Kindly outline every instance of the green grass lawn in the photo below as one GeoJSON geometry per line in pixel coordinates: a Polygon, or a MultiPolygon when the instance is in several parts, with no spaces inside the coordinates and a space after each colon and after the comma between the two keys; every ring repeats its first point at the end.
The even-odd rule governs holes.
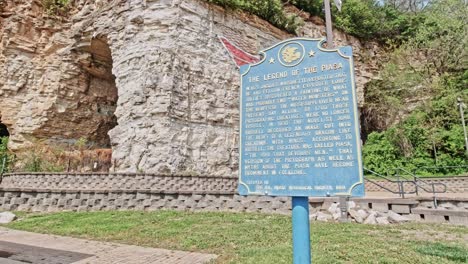
{"type": "MultiPolygon", "coordinates": [[[[21,219],[6,226],[10,228],[45,233],[153,247],[214,253],[220,255],[215,263],[246,263],[264,264],[292,263],[291,220],[289,216],[244,213],[199,213],[168,211],[146,212],[114,212],[91,212],[81,213],[69,212],[50,214],[30,214],[18,213],[21,219]]],[[[311,225],[312,255],[314,264],[329,263],[409,263],[414,264],[421,263],[468,263],[468,228],[460,226],[424,224],[408,224],[381,226],[354,224],[320,223],[314,221],[311,225]]]]}

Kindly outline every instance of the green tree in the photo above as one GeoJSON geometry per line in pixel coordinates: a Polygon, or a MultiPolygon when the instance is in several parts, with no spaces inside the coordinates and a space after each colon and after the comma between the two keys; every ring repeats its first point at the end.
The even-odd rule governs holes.
{"type": "Polygon", "coordinates": [[[411,37],[404,41],[389,54],[389,60],[382,69],[379,80],[372,81],[366,87],[366,104],[363,111],[368,131],[381,130],[381,139],[377,140],[373,138],[364,145],[364,154],[375,154],[377,150],[397,149],[397,159],[380,160],[365,157],[364,161],[375,168],[383,170],[390,165],[397,165],[410,170],[416,169],[421,174],[441,173],[446,174],[457,174],[468,170],[460,168],[441,169],[437,171],[424,167],[441,166],[459,166],[468,164],[464,151],[463,134],[460,117],[456,103],[459,97],[468,102],[468,83],[467,40],[468,36],[467,5],[462,0],[435,0],[415,14],[419,22],[411,33],[411,37]]]}

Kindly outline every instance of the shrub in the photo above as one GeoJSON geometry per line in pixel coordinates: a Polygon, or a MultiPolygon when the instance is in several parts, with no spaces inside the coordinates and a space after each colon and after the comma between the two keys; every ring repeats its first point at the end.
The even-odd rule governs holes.
{"type": "Polygon", "coordinates": [[[43,6],[48,14],[52,15],[56,15],[63,14],[67,11],[69,2],[71,0],[42,0],[42,2],[43,6]]]}
{"type": "Polygon", "coordinates": [[[284,29],[290,33],[294,33],[302,21],[298,16],[294,15],[287,15],[283,10],[283,4],[281,0],[206,0],[207,2],[222,6],[223,7],[235,10],[242,10],[258,16],[264,19],[279,28],[284,29]]]}
{"type": "Polygon", "coordinates": [[[8,137],[0,137],[0,173],[8,172],[9,170],[9,164],[10,164],[12,160],[12,156],[9,152],[7,147],[8,143],[8,137]]]}

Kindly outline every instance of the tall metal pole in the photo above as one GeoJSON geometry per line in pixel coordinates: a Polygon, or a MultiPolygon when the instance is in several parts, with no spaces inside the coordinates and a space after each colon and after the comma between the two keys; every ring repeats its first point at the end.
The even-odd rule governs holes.
{"type": "MultiPolygon", "coordinates": [[[[292,197],[292,211],[293,245],[293,264],[311,264],[310,230],[309,209],[308,197],[292,197]]],[[[327,42],[327,46],[329,49],[334,48],[333,42],[332,27],[330,3],[330,0],[324,0],[325,9],[327,42]]]]}
{"type": "Polygon", "coordinates": [[[457,98],[460,114],[463,128],[464,134],[465,145],[466,149],[466,153],[465,153],[468,158],[468,139],[466,127],[465,123],[464,112],[464,108],[465,106],[461,98],[457,98]]]}
{"type": "MultiPolygon", "coordinates": [[[[310,264],[311,262],[310,231],[309,208],[308,197],[292,197],[292,219],[293,251],[293,264],[310,264]]],[[[332,27],[330,3],[330,0],[324,0],[325,9],[327,42],[327,46],[329,49],[334,48],[333,42],[332,27]]]]}
{"type": "Polygon", "coordinates": [[[326,37],[327,43],[327,47],[330,49],[334,48],[333,39],[332,24],[331,13],[330,0],[324,0],[325,10],[326,27],[326,31],[327,39],[326,37]]]}
{"type": "Polygon", "coordinates": [[[310,232],[309,208],[309,204],[308,197],[292,197],[292,220],[293,252],[293,264],[310,264],[311,262],[310,232]]]}
{"type": "MultiPolygon", "coordinates": [[[[326,37],[327,45],[328,49],[331,49],[335,47],[333,41],[332,19],[331,18],[331,9],[330,0],[324,0],[325,11],[326,27],[326,37]]],[[[349,196],[344,196],[339,199],[341,213],[340,222],[346,222],[348,221],[347,214],[348,216],[347,200],[349,200],[349,196]]]]}

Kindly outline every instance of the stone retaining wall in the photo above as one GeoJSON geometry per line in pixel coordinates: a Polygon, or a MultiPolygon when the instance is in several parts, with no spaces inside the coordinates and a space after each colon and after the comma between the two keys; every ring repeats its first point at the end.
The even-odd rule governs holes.
{"type": "Polygon", "coordinates": [[[210,194],[185,191],[173,192],[141,190],[68,190],[27,189],[0,188],[0,210],[12,211],[16,210],[20,211],[49,212],[69,210],[74,211],[126,210],[143,210],[147,211],[165,209],[197,211],[219,211],[252,212],[272,213],[289,214],[291,210],[291,199],[287,197],[249,196],[241,196],[229,193],[224,193],[210,194]]]}
{"type": "MultiPolygon", "coordinates": [[[[234,194],[237,192],[237,177],[201,176],[167,176],[156,174],[114,173],[17,173],[13,174],[4,174],[0,187],[15,188],[50,189],[81,190],[149,190],[156,191],[160,190],[165,191],[193,191],[209,193],[216,192],[223,192],[234,194]]],[[[420,185],[429,191],[432,186],[425,183],[444,183],[447,187],[447,192],[452,193],[468,193],[468,177],[454,177],[450,178],[424,178],[420,185]]],[[[367,192],[381,192],[385,190],[374,184],[367,181],[365,187],[367,192]]],[[[398,191],[398,185],[387,181],[375,180],[381,185],[391,190],[398,191]]],[[[411,183],[406,183],[404,187],[406,191],[414,191],[415,185],[411,183]]],[[[442,185],[436,185],[436,190],[440,192],[443,188],[442,185]]],[[[421,193],[425,191],[420,189],[421,193]]]]}
{"type": "Polygon", "coordinates": [[[53,189],[68,190],[146,190],[172,192],[186,191],[191,192],[200,192],[208,194],[222,192],[232,194],[236,194],[237,184],[237,178],[230,177],[198,176],[168,176],[153,174],[115,173],[18,173],[16,174],[5,174],[1,183],[0,187],[9,188],[53,189]]]}
{"type": "MultiPolygon", "coordinates": [[[[436,191],[441,191],[445,188],[440,184],[445,184],[447,187],[447,192],[450,193],[468,193],[468,177],[465,176],[461,177],[439,178],[423,178],[419,185],[428,191],[433,189],[430,183],[439,183],[435,187],[436,191]]],[[[394,191],[398,191],[398,184],[390,182],[383,180],[374,180],[379,184],[389,189],[394,191]]],[[[370,192],[381,192],[385,190],[378,186],[370,182],[366,182],[365,189],[370,192]]],[[[404,186],[405,191],[414,191],[416,186],[412,183],[405,183],[404,186]]],[[[426,191],[418,188],[421,193],[426,191]]]]}
{"type": "MultiPolygon", "coordinates": [[[[219,211],[252,212],[291,214],[291,199],[287,197],[253,196],[240,196],[236,194],[237,178],[228,177],[168,176],[148,174],[134,174],[124,173],[104,174],[100,173],[84,174],[56,173],[22,173],[22,174],[5,174],[0,185],[0,211],[29,211],[44,212],[65,211],[134,210],[142,210],[147,211],[165,209],[196,211],[219,211]]],[[[415,220],[446,222],[468,225],[468,200],[441,201],[439,208],[432,207],[433,200],[401,199],[381,199],[353,198],[352,200],[364,208],[368,208],[381,212],[392,210],[397,213],[409,216],[415,220]]],[[[332,202],[336,202],[338,198],[310,198],[310,212],[328,208],[332,202]]],[[[452,186],[458,182],[462,185],[467,183],[467,176],[460,179],[453,178],[446,184],[452,186]]],[[[365,185],[369,192],[368,184],[365,185]]]]}
{"type": "Polygon", "coordinates": [[[177,176],[167,176],[151,174],[116,173],[109,174],[103,173],[78,174],[62,173],[18,173],[18,174],[5,174],[0,185],[0,210],[38,211],[43,212],[67,210],[80,211],[115,210],[155,210],[159,209],[225,211],[274,213],[288,214],[291,210],[291,203],[289,197],[248,196],[248,197],[236,195],[237,178],[227,177],[177,176]]]}

